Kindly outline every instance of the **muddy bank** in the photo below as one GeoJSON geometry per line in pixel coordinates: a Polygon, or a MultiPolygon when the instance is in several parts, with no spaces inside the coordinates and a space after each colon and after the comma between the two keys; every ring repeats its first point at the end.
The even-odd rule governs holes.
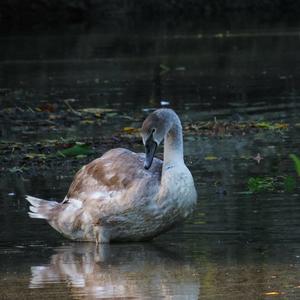
{"type": "MultiPolygon", "coordinates": [[[[139,132],[139,128],[145,116],[144,112],[137,113],[130,115],[114,109],[102,108],[90,108],[74,109],[69,102],[62,104],[41,103],[38,107],[13,107],[0,110],[1,139],[0,146],[1,172],[6,172],[22,174],[40,174],[52,170],[56,170],[57,174],[72,173],[85,164],[112,148],[124,147],[134,151],[144,151],[139,132]],[[116,129],[111,125],[118,123],[116,129]]],[[[215,120],[205,121],[183,121],[183,129],[186,143],[193,143],[198,139],[227,140],[246,141],[263,137],[267,140],[275,138],[284,140],[290,131],[299,131],[300,123],[289,123],[281,121],[249,121],[218,120],[215,116],[215,120]]],[[[199,158],[209,160],[219,160],[223,155],[214,156],[210,154],[199,158]]],[[[245,157],[248,159],[259,160],[254,157],[245,157]]],[[[162,151],[157,155],[162,159],[162,151]]]]}

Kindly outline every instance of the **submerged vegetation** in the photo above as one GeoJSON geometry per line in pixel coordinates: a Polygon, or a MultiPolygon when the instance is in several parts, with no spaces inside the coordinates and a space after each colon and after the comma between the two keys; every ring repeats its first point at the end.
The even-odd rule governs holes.
{"type": "Polygon", "coordinates": [[[300,161],[299,157],[294,154],[291,154],[290,157],[294,162],[296,171],[298,175],[299,177],[300,175],[300,161]]]}
{"type": "Polygon", "coordinates": [[[247,184],[248,186],[249,191],[253,193],[266,192],[272,192],[281,191],[292,192],[295,190],[296,186],[296,181],[294,177],[285,175],[287,176],[276,176],[278,177],[264,176],[250,177],[247,184]]]}
{"type": "MultiPolygon", "coordinates": [[[[284,191],[289,192],[293,192],[297,186],[297,181],[295,177],[290,175],[285,175],[283,176],[274,176],[276,177],[268,176],[262,176],[250,177],[247,182],[248,190],[253,193],[266,192],[284,191]]],[[[300,177],[300,160],[296,155],[292,154],[289,155],[292,160],[293,160],[298,177],[299,175],[300,177]]]]}

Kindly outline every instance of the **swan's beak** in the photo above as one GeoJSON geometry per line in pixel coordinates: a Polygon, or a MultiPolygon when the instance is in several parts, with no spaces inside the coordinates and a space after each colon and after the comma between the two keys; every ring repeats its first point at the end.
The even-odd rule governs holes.
{"type": "Polygon", "coordinates": [[[152,134],[146,142],[145,145],[145,155],[144,168],[148,170],[151,167],[154,156],[156,151],[157,145],[157,144],[153,139],[153,137],[152,134]]]}

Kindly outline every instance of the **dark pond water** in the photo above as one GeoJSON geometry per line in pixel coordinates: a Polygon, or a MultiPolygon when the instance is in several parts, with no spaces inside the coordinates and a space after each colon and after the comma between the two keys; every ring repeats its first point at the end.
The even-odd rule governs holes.
{"type": "Polygon", "coordinates": [[[32,173],[16,174],[1,166],[0,191],[0,290],[2,299],[54,299],[92,299],[96,298],[115,299],[268,299],[274,297],[278,299],[298,299],[300,295],[300,209],[299,185],[291,192],[276,189],[268,192],[248,194],[247,181],[252,176],[297,176],[288,154],[300,152],[299,134],[300,130],[300,30],[287,31],[219,32],[190,35],[173,35],[161,34],[128,36],[90,33],[82,34],[63,34],[40,36],[1,36],[0,41],[0,108],[19,107],[23,109],[33,109],[45,103],[59,105],[68,99],[74,109],[94,107],[112,108],[133,118],[111,117],[103,126],[87,127],[74,125],[45,133],[37,129],[29,135],[15,129],[15,120],[5,119],[1,113],[1,141],[21,142],[72,136],[78,138],[114,133],[126,126],[138,126],[150,109],[166,105],[175,109],[184,122],[215,120],[281,123],[289,125],[287,130],[262,130],[252,133],[222,136],[191,134],[185,134],[185,149],[186,161],[194,176],[199,196],[197,211],[183,226],[163,235],[151,243],[101,245],[71,243],[63,238],[42,221],[29,219],[27,215],[28,206],[24,199],[25,194],[36,195],[46,199],[63,199],[74,174],[73,170],[58,170],[52,167],[46,175],[37,169],[32,173]],[[254,159],[258,154],[263,158],[259,163],[254,159]]]}

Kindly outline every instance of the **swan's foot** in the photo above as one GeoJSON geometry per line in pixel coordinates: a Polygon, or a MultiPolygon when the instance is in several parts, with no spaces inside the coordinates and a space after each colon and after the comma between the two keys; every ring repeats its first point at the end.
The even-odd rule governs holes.
{"type": "Polygon", "coordinates": [[[94,228],[95,241],[97,245],[99,244],[103,244],[111,242],[110,241],[110,237],[109,230],[103,226],[95,225],[94,228]]]}

